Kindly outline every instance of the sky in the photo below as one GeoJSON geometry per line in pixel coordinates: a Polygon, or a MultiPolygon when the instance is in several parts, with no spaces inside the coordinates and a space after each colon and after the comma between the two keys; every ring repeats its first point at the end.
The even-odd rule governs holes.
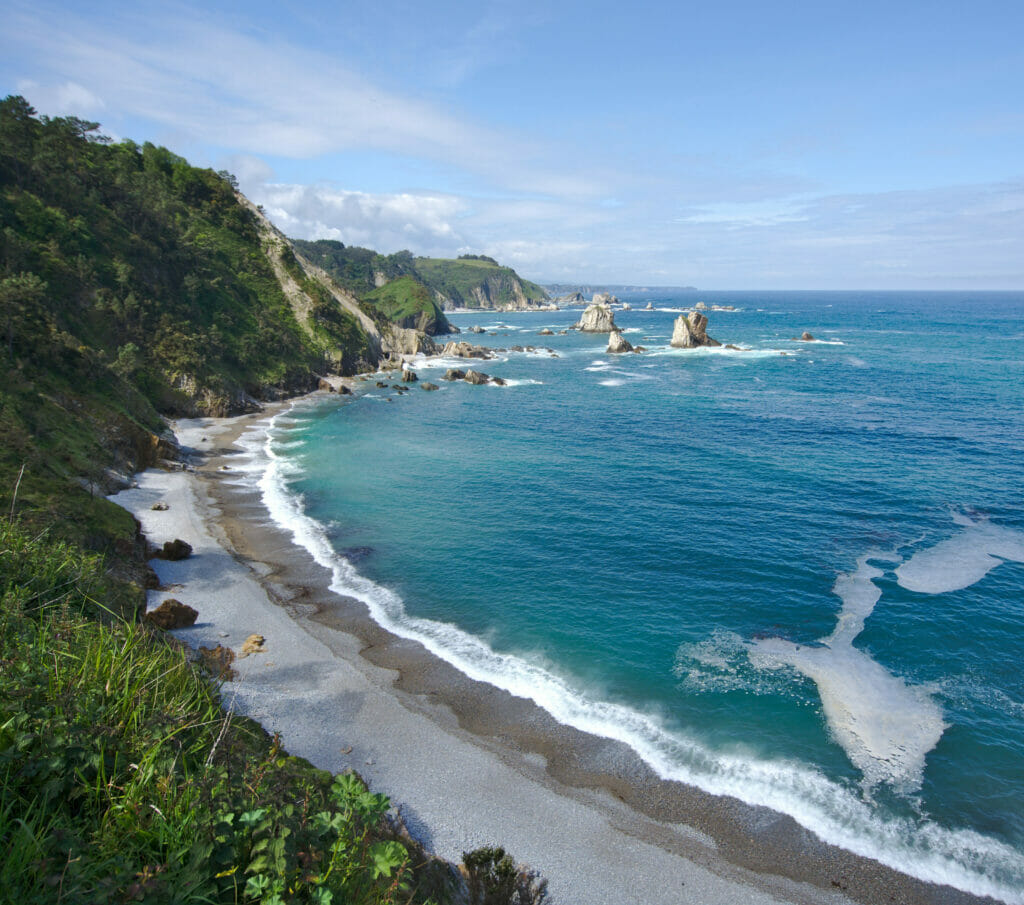
{"type": "Polygon", "coordinates": [[[541,282],[695,286],[712,289],[1024,289],[1024,4],[1017,0],[857,0],[724,0],[693,2],[534,0],[459,2],[274,0],[235,2],[0,0],[0,95],[21,94],[44,116],[73,115],[100,122],[105,135],[164,145],[196,165],[228,170],[287,235],[432,256],[485,253],[541,282]]]}

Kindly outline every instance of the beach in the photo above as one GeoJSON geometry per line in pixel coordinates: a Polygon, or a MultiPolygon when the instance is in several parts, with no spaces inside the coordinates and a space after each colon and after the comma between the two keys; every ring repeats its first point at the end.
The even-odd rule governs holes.
{"type": "Polygon", "coordinates": [[[329,574],[271,520],[255,488],[230,480],[243,451],[235,441],[274,413],[272,409],[246,417],[181,421],[174,425],[186,467],[154,468],[137,476],[138,485],[111,498],[137,516],[151,544],[181,538],[193,546],[193,556],[177,562],[153,560],[163,589],[149,592],[149,607],[173,596],[200,612],[195,626],[174,633],[192,647],[225,645],[240,655],[242,642],[254,632],[266,638],[264,651],[235,659],[236,677],[221,688],[225,706],[259,721],[268,731],[280,734],[287,750],[329,771],[357,770],[375,790],[388,794],[414,836],[435,854],[457,862],[465,850],[498,843],[549,880],[554,905],[698,903],[963,903],[985,901],[950,888],[925,883],[821,841],[788,817],[661,779],[625,745],[562,726],[533,703],[468,678],[414,642],[391,635],[371,620],[363,603],[331,592],[329,574]],[[168,504],[163,512],[151,508],[156,501],[168,504]]]}

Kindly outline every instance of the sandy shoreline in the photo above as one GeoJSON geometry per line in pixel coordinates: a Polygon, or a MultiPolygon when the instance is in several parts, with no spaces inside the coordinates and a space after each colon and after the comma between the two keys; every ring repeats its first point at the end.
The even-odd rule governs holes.
{"type": "Polygon", "coordinates": [[[175,429],[183,448],[194,450],[194,470],[150,470],[138,476],[138,486],[112,498],[135,514],[154,544],[179,537],[193,545],[195,556],[180,562],[153,561],[165,590],[150,592],[150,607],[173,595],[201,613],[195,627],[175,633],[194,646],[223,644],[236,649],[254,631],[267,637],[266,652],[236,661],[237,680],[223,686],[225,702],[283,736],[287,749],[328,770],[357,769],[375,789],[389,794],[415,836],[438,855],[458,861],[463,851],[497,842],[547,877],[554,905],[697,903],[959,903],[991,901],[918,881],[822,842],[785,816],[658,778],[628,747],[560,725],[534,704],[468,678],[415,643],[391,635],[371,621],[363,604],[329,591],[330,575],[270,520],[257,491],[231,481],[240,433],[269,416],[265,413],[231,419],[181,422],[175,429]],[[170,504],[165,512],[150,509],[158,499],[170,504]]]}

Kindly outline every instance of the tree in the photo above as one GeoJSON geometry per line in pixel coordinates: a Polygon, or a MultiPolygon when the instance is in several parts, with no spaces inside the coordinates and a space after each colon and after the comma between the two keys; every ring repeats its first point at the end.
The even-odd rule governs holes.
{"type": "Polygon", "coordinates": [[[43,305],[46,294],[47,284],[33,273],[20,273],[0,281],[0,319],[5,333],[8,357],[13,360],[15,339],[24,340],[45,331],[48,326],[48,320],[43,305]]]}

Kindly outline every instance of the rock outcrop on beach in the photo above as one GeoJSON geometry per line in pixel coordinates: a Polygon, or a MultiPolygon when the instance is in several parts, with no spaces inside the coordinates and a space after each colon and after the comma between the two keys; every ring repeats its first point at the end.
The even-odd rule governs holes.
{"type": "Polygon", "coordinates": [[[597,333],[609,333],[616,329],[613,313],[610,307],[606,304],[594,302],[587,307],[574,327],[582,332],[597,333]]]}
{"type": "Polygon", "coordinates": [[[159,606],[145,614],[146,621],[159,628],[166,631],[192,626],[198,617],[198,611],[174,598],[166,598],[159,606]]]}
{"type": "Polygon", "coordinates": [[[610,334],[609,341],[606,352],[610,354],[617,354],[626,353],[634,351],[632,346],[623,336],[621,332],[617,330],[613,330],[610,334]]]}
{"type": "Polygon", "coordinates": [[[707,317],[699,312],[695,311],[689,315],[681,314],[675,321],[670,345],[677,348],[718,347],[721,343],[707,335],[706,330],[708,321],[707,317]]]}

